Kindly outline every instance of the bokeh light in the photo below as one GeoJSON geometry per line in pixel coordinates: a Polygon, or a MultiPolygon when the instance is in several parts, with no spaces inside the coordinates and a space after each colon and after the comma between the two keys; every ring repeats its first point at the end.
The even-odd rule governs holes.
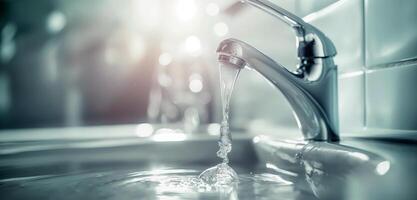
{"type": "Polygon", "coordinates": [[[212,123],[210,124],[209,124],[207,128],[207,132],[211,135],[219,135],[220,133],[220,124],[218,123],[212,123]]]}
{"type": "Polygon", "coordinates": [[[198,53],[200,51],[201,47],[201,43],[200,39],[196,36],[192,35],[187,38],[185,42],[185,48],[187,52],[194,55],[198,53]]]}
{"type": "Polygon", "coordinates": [[[148,137],[152,135],[154,131],[154,129],[152,125],[147,123],[141,123],[143,124],[138,124],[136,127],[136,128],[135,132],[136,136],[141,137],[148,137]]]}
{"type": "Polygon", "coordinates": [[[175,130],[166,128],[162,128],[162,129],[157,130],[153,136],[152,135],[152,140],[156,141],[157,142],[168,142],[179,141],[183,141],[187,138],[185,134],[182,132],[175,130]]]}
{"type": "Polygon", "coordinates": [[[171,54],[167,53],[162,53],[159,57],[159,59],[158,60],[160,65],[165,66],[169,65],[172,62],[173,58],[171,54]]]}
{"type": "Polygon", "coordinates": [[[203,84],[201,75],[197,74],[193,74],[190,76],[189,87],[190,91],[194,92],[195,93],[201,92],[203,88],[203,84]]]}
{"type": "Polygon", "coordinates": [[[216,23],[213,27],[214,32],[217,36],[221,37],[227,35],[229,30],[229,29],[226,23],[222,22],[220,22],[216,23]]]}
{"type": "Polygon", "coordinates": [[[65,27],[66,23],[66,18],[64,14],[62,12],[58,11],[54,11],[49,14],[49,15],[46,22],[46,27],[49,33],[57,33],[59,32],[65,27]]]}

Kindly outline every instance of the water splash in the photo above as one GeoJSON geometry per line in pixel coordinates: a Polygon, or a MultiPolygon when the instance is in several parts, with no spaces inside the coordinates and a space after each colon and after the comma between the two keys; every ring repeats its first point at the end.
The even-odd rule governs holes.
{"type": "Polygon", "coordinates": [[[316,199],[314,198],[295,198],[298,193],[294,191],[293,185],[276,175],[267,173],[263,170],[250,173],[247,168],[253,168],[248,166],[236,166],[239,171],[239,185],[235,183],[228,185],[212,185],[197,176],[201,169],[201,165],[188,165],[189,169],[177,168],[173,169],[144,171],[144,169],[139,171],[123,170],[117,170],[111,169],[111,171],[78,173],[74,174],[48,176],[30,177],[4,180],[0,180],[0,189],[2,192],[2,199],[60,199],[64,200],[71,199],[154,199],[177,199],[236,200],[275,199],[279,197],[283,199],[316,199]]]}
{"type": "Polygon", "coordinates": [[[226,163],[221,163],[219,164],[204,171],[204,172],[199,175],[199,179],[203,181],[203,182],[216,187],[221,187],[231,185],[229,184],[238,182],[238,176],[236,172],[226,163]]]}
{"type": "Polygon", "coordinates": [[[223,113],[223,117],[220,130],[220,138],[218,143],[219,149],[217,152],[217,156],[222,159],[222,163],[219,164],[206,170],[200,174],[199,178],[209,184],[216,185],[229,185],[235,182],[238,182],[238,177],[235,171],[228,165],[229,161],[228,156],[232,149],[232,136],[229,127],[230,101],[234,86],[239,74],[240,69],[233,66],[229,66],[226,64],[220,64],[220,80],[222,105],[223,113]]]}

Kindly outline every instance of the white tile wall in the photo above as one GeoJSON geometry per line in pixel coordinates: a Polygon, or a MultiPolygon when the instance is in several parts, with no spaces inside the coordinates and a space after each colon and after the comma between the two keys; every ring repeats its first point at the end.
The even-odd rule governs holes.
{"type": "Polygon", "coordinates": [[[366,126],[370,129],[403,130],[417,130],[417,89],[417,61],[405,62],[398,62],[405,60],[413,59],[417,58],[417,1],[413,0],[365,0],[365,19],[366,61],[367,72],[366,75],[366,126]]]}
{"type": "Polygon", "coordinates": [[[370,128],[386,129],[407,130],[417,130],[417,61],[415,63],[382,69],[368,71],[366,77],[367,103],[367,127],[370,128]]]}
{"type": "Polygon", "coordinates": [[[365,76],[362,70],[357,72],[347,73],[339,75],[339,83],[338,87],[339,91],[339,106],[340,126],[340,130],[344,133],[362,132],[365,122],[365,107],[364,94],[365,86],[364,88],[365,80],[365,76]]]}
{"type": "Polygon", "coordinates": [[[366,58],[367,66],[372,67],[383,64],[396,62],[402,60],[417,57],[417,0],[365,0],[366,47],[366,58]]]}

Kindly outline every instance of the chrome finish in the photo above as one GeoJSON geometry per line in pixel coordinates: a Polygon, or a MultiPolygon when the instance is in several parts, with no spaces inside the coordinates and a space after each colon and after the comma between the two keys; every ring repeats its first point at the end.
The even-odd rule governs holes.
{"type": "Polygon", "coordinates": [[[302,132],[304,139],[309,140],[326,141],[339,141],[338,132],[337,76],[337,67],[333,61],[336,51],[333,44],[326,36],[313,26],[306,23],[301,19],[285,10],[265,0],[249,0],[244,2],[248,3],[269,13],[293,27],[297,36],[298,44],[298,55],[300,62],[296,72],[291,72],[281,65],[251,46],[241,41],[234,39],[228,39],[221,42],[217,50],[219,62],[223,63],[227,66],[233,66],[241,68],[247,67],[253,69],[258,72],[277,87],[282,92],[289,102],[293,109],[299,126],[302,132]]]}
{"type": "Polygon", "coordinates": [[[300,59],[317,58],[321,58],[332,57],[336,55],[336,50],[332,42],[319,30],[313,26],[305,22],[300,18],[284,9],[266,0],[245,0],[241,2],[247,3],[256,7],[278,18],[293,28],[295,32],[297,38],[298,46],[298,56],[300,59]]]}
{"type": "Polygon", "coordinates": [[[415,199],[417,192],[413,187],[409,187],[411,190],[403,189],[405,184],[412,184],[410,180],[415,182],[417,175],[417,171],[413,169],[417,168],[417,162],[411,159],[417,150],[416,139],[415,135],[408,137],[406,141],[410,143],[408,146],[403,143],[393,141],[404,140],[405,135],[397,136],[400,133],[391,132],[379,138],[378,136],[370,137],[348,137],[339,143],[333,143],[308,141],[279,140],[260,135],[254,139],[254,147],[261,163],[266,163],[267,168],[273,171],[284,179],[295,183],[294,185],[301,190],[313,193],[319,200],[344,200],[353,199],[357,200],[386,199],[415,199]],[[401,191],[400,195],[397,191],[401,191]]]}

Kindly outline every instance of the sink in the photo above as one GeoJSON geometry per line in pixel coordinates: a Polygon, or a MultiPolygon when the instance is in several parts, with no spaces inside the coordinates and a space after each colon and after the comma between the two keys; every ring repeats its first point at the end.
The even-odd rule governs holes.
{"type": "Polygon", "coordinates": [[[343,137],[340,142],[321,142],[294,140],[283,140],[260,135],[254,138],[255,148],[259,159],[283,178],[292,182],[298,190],[308,191],[320,199],[365,199],[369,200],[376,199],[415,199],[417,195],[415,188],[417,184],[417,159],[416,155],[417,149],[417,137],[413,134],[392,133],[372,136],[365,136],[343,137]]]}
{"type": "MultiPolygon", "coordinates": [[[[240,183],[229,191],[196,191],[188,185],[184,185],[184,180],[188,181],[206,169],[219,163],[220,159],[216,157],[218,136],[201,133],[187,135],[179,132],[166,135],[144,137],[138,133],[134,125],[120,126],[54,129],[41,129],[17,131],[1,131],[0,136],[0,190],[7,199],[47,198],[60,199],[206,199],[299,199],[412,199],[417,196],[414,186],[417,185],[417,160],[415,154],[417,150],[417,140],[403,140],[390,137],[345,137],[339,142],[309,142],[301,140],[283,140],[261,135],[234,132],[233,148],[230,157],[230,164],[239,174],[240,183]]],[[[161,129],[167,131],[171,129],[161,129]]]]}
{"type": "Polygon", "coordinates": [[[273,199],[277,196],[287,199],[315,199],[314,194],[297,191],[292,182],[286,180],[266,168],[264,163],[261,163],[256,154],[252,135],[241,133],[234,133],[233,148],[230,157],[230,166],[234,168],[239,175],[239,184],[231,189],[223,191],[197,191],[184,183],[191,180],[204,170],[219,163],[220,159],[216,157],[218,136],[213,136],[206,134],[185,135],[181,133],[169,133],[179,137],[138,137],[135,131],[135,126],[112,126],[104,127],[57,129],[47,129],[5,133],[0,134],[1,143],[0,150],[0,190],[6,199],[25,199],[29,198],[40,199],[50,198],[55,199],[206,199],[273,199]]]}

